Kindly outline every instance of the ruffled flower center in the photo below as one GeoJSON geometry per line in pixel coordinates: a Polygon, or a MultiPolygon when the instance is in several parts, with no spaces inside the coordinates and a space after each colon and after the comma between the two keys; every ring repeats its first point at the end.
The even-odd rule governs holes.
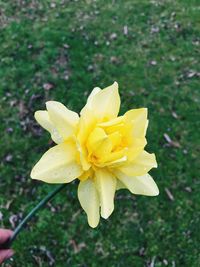
{"type": "Polygon", "coordinates": [[[94,167],[103,167],[111,165],[117,163],[126,161],[127,157],[128,144],[127,139],[128,129],[128,125],[125,125],[122,120],[117,118],[116,122],[110,122],[100,123],[96,125],[89,135],[86,141],[87,161],[94,167]]]}

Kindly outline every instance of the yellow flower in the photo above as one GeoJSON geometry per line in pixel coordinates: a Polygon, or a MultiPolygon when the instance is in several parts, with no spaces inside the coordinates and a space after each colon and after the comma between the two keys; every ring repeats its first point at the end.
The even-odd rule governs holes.
{"type": "Polygon", "coordinates": [[[157,167],[156,159],[154,154],[150,154],[144,150],[146,143],[145,135],[148,124],[146,108],[134,109],[127,112],[122,116],[117,117],[120,106],[120,97],[118,91],[118,84],[116,83],[102,90],[99,88],[94,88],[89,97],[85,106],[81,111],[80,116],[76,113],[68,109],[61,103],[54,101],[50,101],[46,103],[47,111],[36,111],[35,117],[39,124],[49,132],[56,145],[48,150],[37,163],[32,170],[31,177],[49,183],[69,183],[77,178],[80,180],[78,188],[78,196],[81,206],[87,214],[88,222],[91,227],[95,227],[99,224],[100,214],[105,219],[109,217],[114,209],[114,197],[116,189],[127,188],[134,194],[138,194],[152,196],[158,195],[159,191],[157,186],[152,178],[148,173],[151,168],[157,167]]]}

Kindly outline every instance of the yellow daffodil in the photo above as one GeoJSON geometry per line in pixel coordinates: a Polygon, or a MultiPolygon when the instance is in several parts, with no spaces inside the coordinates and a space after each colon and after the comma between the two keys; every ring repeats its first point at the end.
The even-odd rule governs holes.
{"type": "Polygon", "coordinates": [[[115,191],[121,188],[125,188],[129,189],[131,193],[151,196],[155,196],[159,194],[158,187],[152,178],[148,173],[150,169],[157,167],[156,159],[154,154],[150,154],[144,150],[146,143],[145,135],[148,124],[146,108],[133,109],[118,117],[120,106],[120,97],[118,91],[118,84],[116,83],[102,90],[96,87],[91,93],[84,108],[80,111],[80,116],[76,113],[68,109],[60,102],[50,101],[46,103],[47,110],[43,111],[36,111],[35,116],[38,123],[50,133],[52,138],[56,145],[48,150],[34,167],[31,173],[31,177],[49,183],[68,183],[77,178],[79,179],[78,196],[81,206],[87,214],[88,222],[91,227],[95,227],[99,224],[100,214],[105,219],[109,217],[114,209],[114,201],[115,191]]]}

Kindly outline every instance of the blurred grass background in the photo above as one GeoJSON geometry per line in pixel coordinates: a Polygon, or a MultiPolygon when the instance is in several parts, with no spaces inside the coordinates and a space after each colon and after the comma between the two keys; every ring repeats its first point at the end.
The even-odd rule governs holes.
{"type": "Polygon", "coordinates": [[[115,211],[106,222],[103,218],[97,230],[89,228],[85,215],[81,208],[76,195],[77,183],[71,184],[32,220],[14,244],[16,252],[13,262],[3,265],[24,267],[41,266],[82,266],[109,266],[145,266],[152,267],[169,266],[200,267],[199,245],[200,241],[200,229],[199,210],[200,204],[198,172],[199,168],[198,156],[200,143],[198,130],[200,126],[199,113],[200,92],[198,81],[200,75],[199,64],[200,27],[199,14],[199,1],[189,0],[149,0],[128,0],[124,1],[116,0],[73,0],[42,1],[36,0],[9,0],[0,2],[0,155],[0,227],[14,228],[33,206],[52,189],[53,186],[30,180],[30,170],[45,151],[52,145],[49,135],[38,126],[33,117],[34,111],[45,108],[45,101],[50,100],[62,101],[69,108],[79,112],[93,87],[98,86],[103,88],[111,84],[116,80],[119,84],[122,102],[121,113],[135,107],[148,107],[150,122],[148,130],[148,151],[156,153],[159,167],[151,172],[160,189],[160,195],[154,198],[131,195],[127,190],[121,190],[116,193],[115,211]]]}

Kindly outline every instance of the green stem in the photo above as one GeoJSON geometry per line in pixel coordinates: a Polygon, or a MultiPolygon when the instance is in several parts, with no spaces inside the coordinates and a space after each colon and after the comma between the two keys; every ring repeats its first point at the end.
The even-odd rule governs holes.
{"type": "Polygon", "coordinates": [[[10,248],[13,242],[26,224],[35,214],[40,208],[41,208],[50,200],[59,192],[66,186],[66,184],[62,184],[58,186],[43,199],[33,208],[30,212],[21,222],[14,231],[14,232],[10,239],[5,243],[4,243],[3,247],[1,245],[1,248],[6,248],[10,248]]]}

